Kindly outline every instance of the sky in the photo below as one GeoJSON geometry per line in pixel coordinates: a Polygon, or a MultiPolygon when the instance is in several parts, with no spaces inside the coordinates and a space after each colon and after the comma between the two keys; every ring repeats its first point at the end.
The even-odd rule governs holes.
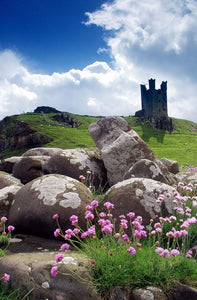
{"type": "Polygon", "coordinates": [[[114,115],[123,116],[134,115],[141,107],[140,83],[148,85],[149,78],[156,79],[156,89],[160,88],[161,81],[167,81],[168,109],[168,116],[197,122],[197,0],[31,0],[0,0],[0,120],[9,115],[33,111],[38,106],[50,106],[60,110],[76,114],[98,116],[110,116],[114,115]]]}

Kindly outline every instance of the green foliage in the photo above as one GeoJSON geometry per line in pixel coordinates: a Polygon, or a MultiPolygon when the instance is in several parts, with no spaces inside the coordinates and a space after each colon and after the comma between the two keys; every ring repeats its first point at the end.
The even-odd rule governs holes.
{"type": "Polygon", "coordinates": [[[4,284],[0,285],[0,300],[23,300],[21,299],[25,300],[25,299],[27,300],[28,298],[25,298],[21,297],[20,291],[19,289],[15,290],[12,291],[8,290],[8,286],[4,284]]]}

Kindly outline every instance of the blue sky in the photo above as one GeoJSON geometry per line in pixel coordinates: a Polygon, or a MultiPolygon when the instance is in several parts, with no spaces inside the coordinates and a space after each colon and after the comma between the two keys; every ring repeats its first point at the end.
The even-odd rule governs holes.
{"type": "Polygon", "coordinates": [[[0,119],[8,115],[31,111],[41,105],[48,105],[61,110],[79,114],[100,115],[132,115],[141,108],[140,91],[140,83],[147,83],[149,78],[155,78],[158,89],[162,81],[168,81],[168,116],[197,121],[197,98],[196,94],[197,86],[197,0],[189,0],[92,0],[0,0],[0,119]]]}

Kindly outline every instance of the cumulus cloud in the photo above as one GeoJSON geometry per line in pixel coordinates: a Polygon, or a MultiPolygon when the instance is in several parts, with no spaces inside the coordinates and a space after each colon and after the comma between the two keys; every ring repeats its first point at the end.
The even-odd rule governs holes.
{"type": "Polygon", "coordinates": [[[98,115],[131,115],[141,108],[140,93],[140,83],[147,83],[149,78],[155,78],[158,88],[162,80],[168,81],[168,111],[170,116],[192,120],[197,122],[197,118],[195,112],[197,108],[196,93],[195,89],[197,73],[196,65],[197,37],[197,2],[193,0],[173,0],[169,1],[155,0],[116,0],[105,3],[99,10],[87,14],[88,19],[86,25],[93,25],[102,27],[105,32],[106,47],[98,49],[98,53],[108,52],[112,60],[110,67],[106,62],[96,61],[82,69],[72,69],[66,73],[40,74],[32,73],[24,66],[22,58],[10,50],[0,51],[0,118],[9,115],[34,110],[36,106],[45,105],[52,106],[60,110],[81,114],[98,115]]]}

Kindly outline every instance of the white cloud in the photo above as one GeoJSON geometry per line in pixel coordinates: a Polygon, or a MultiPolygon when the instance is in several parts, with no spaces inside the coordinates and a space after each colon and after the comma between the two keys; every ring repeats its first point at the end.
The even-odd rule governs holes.
{"type": "Polygon", "coordinates": [[[112,68],[105,62],[96,61],[82,70],[74,69],[64,73],[55,72],[51,75],[33,74],[24,66],[22,58],[8,49],[0,53],[0,118],[25,111],[33,111],[37,106],[48,105],[64,111],[81,114],[98,115],[131,115],[141,108],[140,93],[140,83],[147,83],[149,78],[155,78],[158,87],[162,80],[168,81],[168,110],[170,116],[189,119],[197,122],[196,111],[197,110],[196,89],[197,68],[193,67],[197,64],[196,54],[197,48],[197,2],[193,0],[174,0],[168,1],[156,0],[115,0],[104,4],[101,9],[93,13],[88,13],[88,24],[94,24],[98,26],[102,26],[105,31],[106,49],[98,49],[98,52],[108,51],[112,60],[112,68]]]}

